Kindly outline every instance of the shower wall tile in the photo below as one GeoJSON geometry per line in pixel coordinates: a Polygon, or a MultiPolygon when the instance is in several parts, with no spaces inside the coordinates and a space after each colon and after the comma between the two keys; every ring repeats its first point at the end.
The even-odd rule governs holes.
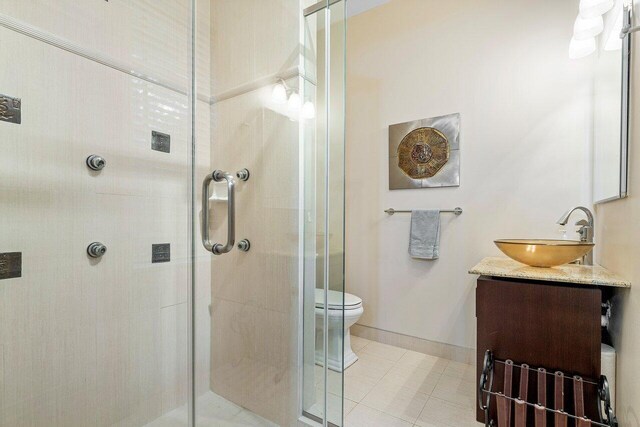
{"type": "Polygon", "coordinates": [[[8,219],[11,227],[2,227],[2,244],[23,252],[23,277],[3,283],[0,335],[4,349],[4,361],[5,371],[2,400],[7,407],[27,400],[47,396],[55,389],[63,386],[78,387],[95,382],[95,285],[82,279],[86,261],[85,249],[76,238],[80,234],[73,226],[75,220],[82,221],[82,210],[77,208],[83,199],[81,195],[67,194],[33,193],[10,189],[2,192],[2,217],[8,219]]]}
{"type": "Polygon", "coordinates": [[[190,121],[188,101],[185,96],[126,75],[2,28],[0,34],[6,45],[2,49],[13,65],[0,70],[3,91],[23,98],[23,125],[6,127],[8,157],[3,155],[2,166],[7,166],[2,172],[3,183],[9,186],[36,188],[42,191],[90,191],[98,193],[177,198],[188,200],[188,183],[183,172],[190,159],[189,129],[190,121]],[[172,138],[172,153],[162,153],[150,150],[152,130],[170,134],[172,138]],[[83,162],[89,154],[98,154],[106,158],[107,167],[100,172],[90,171],[83,162]],[[49,71],[54,63],[56,68],[55,74],[49,71]]]}
{"type": "MultiPolygon", "coordinates": [[[[3,397],[2,392],[4,389],[4,345],[0,345],[0,397],[3,397]]],[[[0,423],[1,421],[1,417],[5,412],[5,403],[3,398],[0,402],[0,423]]],[[[2,286],[0,284],[0,298],[3,298],[2,286]]],[[[2,305],[0,305],[0,310],[2,309],[2,305]]]]}
{"type": "MultiPolygon", "coordinates": [[[[288,425],[294,420],[296,395],[297,316],[299,227],[298,216],[298,154],[298,123],[267,108],[263,100],[271,88],[263,88],[212,105],[212,166],[233,172],[246,166],[252,173],[249,181],[239,183],[236,199],[236,222],[238,238],[247,238],[253,243],[249,253],[233,251],[223,257],[216,258],[212,264],[212,390],[225,398],[281,425],[288,425]]],[[[212,202],[211,207],[215,213],[211,231],[214,240],[219,241],[226,237],[226,205],[212,202]]]]}
{"type": "Polygon", "coordinates": [[[98,370],[97,387],[97,396],[100,403],[97,412],[99,425],[112,425],[128,419],[148,422],[162,415],[161,395],[162,391],[161,364],[161,310],[150,310],[139,314],[99,322],[97,326],[97,366],[98,370]]]}
{"type": "Polygon", "coordinates": [[[188,377],[187,372],[187,305],[184,303],[161,309],[162,373],[162,412],[167,413],[187,402],[188,377]]]}
{"type": "Polygon", "coordinates": [[[196,275],[195,299],[196,303],[194,308],[195,322],[196,327],[194,332],[196,341],[195,360],[195,368],[196,372],[195,381],[196,394],[200,395],[210,390],[211,362],[211,326],[212,324],[210,311],[211,309],[211,295],[212,271],[210,259],[211,255],[206,253],[196,257],[195,266],[196,266],[195,277],[196,275]]]}
{"type": "MultiPolygon", "coordinates": [[[[86,49],[97,52],[137,71],[178,86],[186,91],[189,83],[190,63],[190,36],[191,14],[189,1],[157,0],[111,1],[90,1],[60,0],[53,2],[45,0],[5,0],[0,5],[0,12],[86,49]]],[[[207,35],[210,27],[209,12],[209,0],[198,0],[198,53],[201,59],[198,63],[199,76],[202,81],[209,80],[208,59],[209,51],[207,35]]],[[[200,86],[202,90],[207,90],[207,86],[200,86]]]]}
{"type": "Polygon", "coordinates": [[[197,19],[196,23],[197,27],[196,38],[196,82],[197,88],[196,92],[200,95],[211,98],[211,21],[210,17],[212,0],[197,0],[196,5],[197,9],[196,14],[197,19]]]}
{"type": "Polygon", "coordinates": [[[296,367],[292,365],[289,353],[291,342],[289,317],[280,313],[263,311],[250,306],[223,300],[214,300],[213,323],[216,327],[212,332],[213,357],[212,362],[212,390],[235,403],[241,402],[247,409],[282,425],[289,425],[292,410],[291,403],[295,401],[295,384],[292,379],[296,367]]]}
{"type": "MultiPolygon", "coordinates": [[[[196,226],[196,250],[194,254],[195,274],[195,305],[194,309],[196,350],[195,355],[195,386],[196,394],[200,395],[210,390],[211,339],[211,317],[210,313],[212,293],[212,261],[213,255],[205,249],[199,242],[202,226],[201,220],[202,210],[199,203],[193,219],[196,226]]],[[[210,104],[199,101],[197,112],[196,143],[196,189],[205,175],[212,172],[211,159],[211,135],[210,104]]]]}
{"type": "Polygon", "coordinates": [[[300,3],[294,0],[213,0],[211,4],[211,48],[212,78],[211,91],[214,96],[267,76],[277,74],[298,66],[299,60],[299,39],[300,3]]]}
{"type": "Polygon", "coordinates": [[[96,425],[96,410],[95,394],[88,389],[80,390],[69,390],[61,387],[53,393],[30,400],[23,401],[15,405],[5,407],[0,414],[0,425],[13,426],[48,426],[52,425],[67,426],[91,426],[96,425]]]}

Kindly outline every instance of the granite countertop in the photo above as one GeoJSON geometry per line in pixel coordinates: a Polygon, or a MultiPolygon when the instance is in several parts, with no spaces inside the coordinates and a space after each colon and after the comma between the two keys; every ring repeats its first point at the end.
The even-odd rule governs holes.
{"type": "Polygon", "coordinates": [[[631,287],[631,283],[617,275],[598,265],[587,266],[572,264],[567,264],[556,267],[548,268],[531,267],[508,258],[504,257],[487,257],[470,270],[469,274],[521,279],[547,281],[569,283],[598,286],[604,286],[626,288],[631,287]]]}

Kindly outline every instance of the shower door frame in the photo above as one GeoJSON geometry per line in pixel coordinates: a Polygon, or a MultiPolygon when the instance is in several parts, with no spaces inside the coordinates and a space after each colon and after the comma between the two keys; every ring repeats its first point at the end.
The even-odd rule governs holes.
{"type": "MultiPolygon", "coordinates": [[[[324,427],[338,427],[344,425],[344,368],[340,375],[340,424],[336,425],[328,420],[329,371],[328,364],[328,295],[331,274],[330,231],[335,225],[335,214],[331,215],[331,203],[336,199],[341,205],[340,219],[341,257],[340,269],[342,300],[344,305],[345,278],[344,265],[345,184],[346,96],[346,60],[347,0],[322,0],[302,10],[302,15],[300,44],[303,48],[300,61],[303,68],[300,79],[300,86],[304,88],[306,84],[317,87],[319,83],[308,76],[306,66],[306,41],[307,19],[324,10],[324,67],[323,71],[325,104],[323,113],[325,118],[324,139],[324,155],[323,188],[316,188],[314,195],[317,201],[317,192],[323,192],[324,204],[323,244],[322,287],[324,291],[323,337],[324,364],[323,369],[323,414],[322,418],[305,410],[304,403],[305,385],[304,364],[305,340],[305,307],[315,307],[315,301],[305,303],[305,294],[309,294],[306,288],[311,284],[317,289],[318,284],[308,278],[306,267],[307,245],[305,241],[309,234],[305,229],[307,225],[306,216],[309,212],[307,204],[306,183],[308,173],[305,169],[307,165],[304,146],[301,150],[300,225],[301,223],[300,268],[299,316],[301,320],[299,327],[299,412],[302,422],[315,422],[324,427]],[[335,115],[332,106],[332,43],[332,6],[343,4],[343,16],[338,18],[342,26],[342,54],[343,67],[340,71],[343,80],[340,104],[341,112],[335,115]],[[336,119],[341,130],[339,138],[340,151],[333,150],[331,128],[336,124],[336,119]],[[337,175],[342,183],[339,194],[333,194],[331,190],[331,177],[337,175]],[[332,156],[339,155],[341,173],[332,173],[332,156]]],[[[300,125],[302,144],[307,143],[304,126],[300,125]]],[[[344,356],[344,335],[342,335],[341,351],[344,356]]],[[[344,326],[344,308],[341,317],[344,326]]]]}

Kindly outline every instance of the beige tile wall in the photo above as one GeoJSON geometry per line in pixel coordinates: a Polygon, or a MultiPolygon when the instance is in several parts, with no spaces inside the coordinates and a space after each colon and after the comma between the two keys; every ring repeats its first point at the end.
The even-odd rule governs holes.
{"type": "MultiPolygon", "coordinates": [[[[187,298],[189,251],[190,110],[187,97],[112,69],[6,29],[0,27],[0,61],[10,65],[0,68],[0,92],[23,98],[22,125],[0,124],[0,218],[0,251],[23,251],[23,278],[0,281],[0,425],[69,426],[142,425],[186,401],[187,369],[187,298]],[[151,130],[172,134],[171,154],[150,151],[151,130]],[[172,263],[150,264],[152,243],[171,243],[172,263]],[[89,260],[84,251],[88,243],[97,240],[106,243],[109,252],[99,261],[89,260]],[[83,162],[86,156],[93,153],[105,156],[109,165],[100,173],[89,172],[83,162]]],[[[139,70],[182,84],[188,82],[187,2],[67,2],[4,2],[0,3],[0,13],[12,16],[139,70]]],[[[199,344],[196,356],[200,390],[208,389],[209,345],[210,255],[201,249],[197,254],[198,297],[199,344]]],[[[198,175],[209,170],[210,153],[209,104],[198,102],[198,175]]],[[[208,2],[201,1],[202,24],[199,40],[208,41],[208,2]]],[[[208,46],[199,70],[208,76],[208,46]]],[[[208,96],[208,77],[201,89],[208,96]]]]}
{"type": "MultiPolygon", "coordinates": [[[[297,200],[298,166],[298,124],[263,107],[259,90],[213,105],[213,133],[212,166],[232,172],[247,167],[251,172],[251,180],[239,184],[236,205],[236,227],[238,239],[247,238],[252,242],[251,252],[243,253],[236,250],[214,259],[212,266],[212,387],[213,391],[271,420],[287,425],[295,399],[295,362],[297,322],[298,246],[298,211],[297,200]]],[[[213,212],[212,235],[216,242],[226,239],[226,204],[212,201],[211,208],[213,212]]]]}
{"type": "Polygon", "coordinates": [[[299,20],[300,2],[292,0],[211,0],[212,56],[212,93],[216,95],[261,78],[298,66],[299,20]]]}
{"type": "Polygon", "coordinates": [[[127,64],[156,78],[173,82],[186,88],[189,82],[189,51],[186,47],[190,36],[190,0],[175,1],[171,0],[92,1],[58,0],[54,2],[43,0],[3,0],[0,7],[0,13],[15,18],[81,46],[101,53],[121,63],[127,64]]]}

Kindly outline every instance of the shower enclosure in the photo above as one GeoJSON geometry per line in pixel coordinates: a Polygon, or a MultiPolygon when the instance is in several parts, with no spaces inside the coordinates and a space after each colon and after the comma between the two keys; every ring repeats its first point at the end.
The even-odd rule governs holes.
{"type": "Polygon", "coordinates": [[[327,290],[343,291],[344,49],[346,16],[344,1],[250,0],[29,0],[3,0],[0,7],[0,201],[0,426],[285,426],[342,424],[342,374],[323,363],[328,353],[327,290]],[[276,84],[284,88],[285,98],[275,96],[276,84]]]}

